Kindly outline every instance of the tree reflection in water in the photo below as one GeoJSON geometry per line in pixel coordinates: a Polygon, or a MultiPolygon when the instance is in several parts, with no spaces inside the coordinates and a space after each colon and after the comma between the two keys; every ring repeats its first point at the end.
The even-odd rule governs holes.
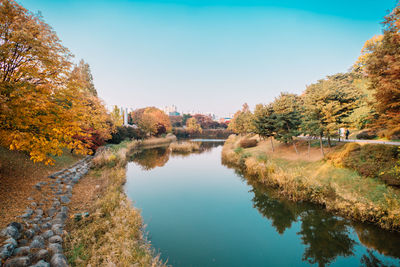
{"type": "Polygon", "coordinates": [[[189,156],[192,154],[200,154],[205,152],[210,151],[215,147],[221,146],[225,143],[223,141],[219,142],[209,142],[205,141],[203,142],[199,141],[200,143],[200,149],[201,150],[185,154],[179,153],[171,153],[168,145],[159,147],[147,148],[138,151],[131,156],[130,161],[134,162],[141,166],[142,170],[151,170],[157,167],[161,167],[165,165],[168,161],[171,156],[177,156],[182,157],[189,156]]]}
{"type": "Polygon", "coordinates": [[[142,170],[150,170],[155,168],[164,166],[168,161],[169,160],[170,152],[167,145],[162,147],[158,147],[154,148],[144,149],[135,153],[131,156],[131,161],[136,163],[141,166],[142,170]]]}
{"type": "Polygon", "coordinates": [[[349,256],[353,255],[354,245],[357,243],[350,237],[350,233],[348,229],[349,221],[329,214],[321,208],[305,203],[296,204],[287,200],[277,198],[271,196],[274,192],[262,191],[253,185],[254,196],[253,201],[254,205],[263,216],[271,220],[274,227],[278,233],[283,234],[286,229],[290,228],[293,222],[297,221],[301,221],[301,231],[297,232],[306,248],[303,255],[303,260],[313,264],[317,264],[320,266],[325,266],[332,262],[339,256],[349,256]]]}

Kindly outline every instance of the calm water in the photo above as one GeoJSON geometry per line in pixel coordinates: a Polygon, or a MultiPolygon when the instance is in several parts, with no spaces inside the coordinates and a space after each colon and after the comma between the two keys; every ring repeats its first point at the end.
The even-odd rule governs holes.
{"type": "Polygon", "coordinates": [[[214,142],[203,142],[201,152],[184,156],[171,154],[167,148],[159,148],[147,149],[133,156],[128,166],[126,190],[128,196],[135,202],[135,206],[141,209],[144,220],[147,225],[148,238],[164,260],[174,266],[307,266],[311,264],[324,266],[400,266],[400,234],[383,231],[367,224],[356,223],[328,213],[316,205],[301,203],[294,203],[278,197],[275,191],[263,190],[254,186],[239,174],[221,164],[221,155],[222,143],[214,142]]]}

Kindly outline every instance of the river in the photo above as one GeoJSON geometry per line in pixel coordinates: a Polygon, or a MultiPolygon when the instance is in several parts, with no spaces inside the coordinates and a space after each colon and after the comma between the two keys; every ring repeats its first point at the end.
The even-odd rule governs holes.
{"type": "Polygon", "coordinates": [[[235,171],[221,164],[221,151],[223,142],[202,142],[201,151],[185,155],[171,153],[167,147],[145,149],[133,155],[127,169],[127,181],[125,188],[127,195],[141,211],[146,227],[147,238],[164,261],[173,266],[307,266],[311,264],[321,266],[400,266],[400,234],[382,230],[369,224],[359,223],[326,212],[322,207],[308,203],[295,203],[282,198],[272,189],[259,188],[235,171]]]}

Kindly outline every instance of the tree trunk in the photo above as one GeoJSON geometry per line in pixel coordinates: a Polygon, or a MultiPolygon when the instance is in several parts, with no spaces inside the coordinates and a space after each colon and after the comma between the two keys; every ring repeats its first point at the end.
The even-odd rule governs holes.
{"type": "Polygon", "coordinates": [[[274,152],[274,146],[273,142],[273,138],[271,135],[270,139],[272,148],[272,152],[274,152]]]}
{"type": "Polygon", "coordinates": [[[330,134],[327,135],[328,143],[329,148],[331,148],[331,145],[330,134]]]}
{"type": "Polygon", "coordinates": [[[299,155],[295,142],[295,140],[291,141],[293,142],[293,145],[297,155],[298,153],[299,155]]]}
{"type": "Polygon", "coordinates": [[[320,147],[322,156],[324,156],[324,153],[322,139],[322,135],[320,135],[320,147]]]}

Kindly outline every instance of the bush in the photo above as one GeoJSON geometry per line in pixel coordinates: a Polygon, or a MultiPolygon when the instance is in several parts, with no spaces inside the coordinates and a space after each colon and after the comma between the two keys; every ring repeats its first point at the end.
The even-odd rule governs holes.
{"type": "Polygon", "coordinates": [[[357,140],[358,139],[364,139],[368,140],[373,139],[377,137],[376,133],[371,131],[363,131],[356,135],[357,140]]]}
{"type": "Polygon", "coordinates": [[[239,144],[240,146],[240,147],[244,148],[248,148],[257,146],[258,142],[256,139],[249,139],[245,138],[241,140],[239,144]]]}
{"type": "Polygon", "coordinates": [[[123,126],[118,126],[113,134],[112,132],[112,138],[107,141],[108,143],[113,144],[118,144],[127,139],[141,139],[145,138],[145,134],[138,128],[123,126]]]}

